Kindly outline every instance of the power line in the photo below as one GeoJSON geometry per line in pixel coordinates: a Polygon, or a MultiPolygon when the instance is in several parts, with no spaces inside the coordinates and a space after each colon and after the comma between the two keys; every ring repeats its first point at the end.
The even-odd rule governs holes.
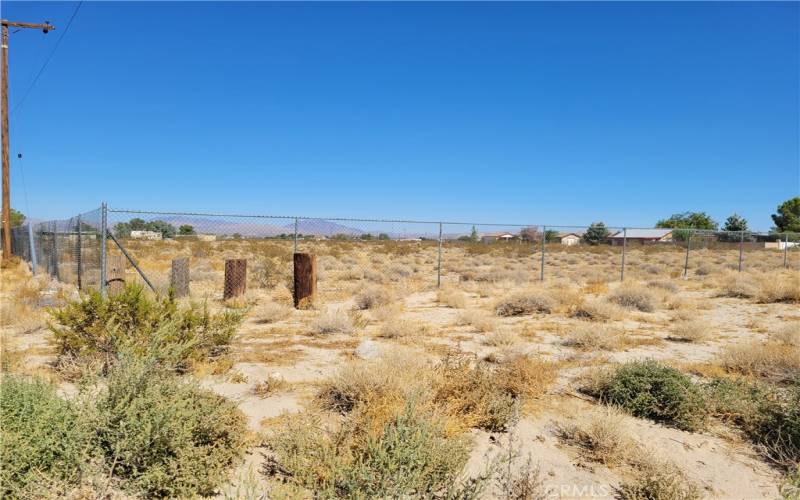
{"type": "Polygon", "coordinates": [[[23,104],[33,88],[36,84],[46,68],[59,46],[61,42],[67,33],[72,23],[83,3],[83,0],[81,0],[77,5],[65,27],[64,31],[62,31],[53,48],[47,57],[39,71],[37,73],[33,80],[25,91],[22,97],[15,106],[11,112],[11,114],[15,114],[23,104]]]}

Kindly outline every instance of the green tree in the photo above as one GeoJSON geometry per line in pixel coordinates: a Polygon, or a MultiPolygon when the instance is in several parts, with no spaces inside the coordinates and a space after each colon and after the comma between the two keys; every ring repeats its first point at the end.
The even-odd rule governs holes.
{"type": "Polygon", "coordinates": [[[777,207],[777,213],[771,215],[772,219],[775,224],[775,229],[779,232],[800,232],[800,196],[785,201],[777,207]]]}
{"type": "Polygon", "coordinates": [[[386,233],[380,233],[378,236],[378,240],[389,240],[390,238],[388,234],[386,233]]]}
{"type": "Polygon", "coordinates": [[[469,236],[470,241],[477,242],[479,238],[478,233],[474,225],[473,225],[471,230],[470,237],[469,236]]]}
{"type": "Polygon", "coordinates": [[[11,227],[15,227],[23,225],[26,219],[26,217],[23,213],[12,208],[11,210],[10,221],[11,227]]]}
{"type": "Polygon", "coordinates": [[[725,231],[735,232],[744,231],[748,231],[748,225],[746,219],[734,213],[726,219],[723,229],[725,231]]]}
{"type": "Polygon", "coordinates": [[[180,235],[184,236],[195,235],[196,233],[194,227],[191,225],[184,224],[179,227],[178,232],[180,235]]]}
{"type": "Polygon", "coordinates": [[[674,214],[670,218],[657,221],[656,226],[658,228],[689,229],[693,229],[718,230],[718,223],[712,219],[709,215],[704,212],[682,212],[684,213],[674,214]]]}
{"type": "Polygon", "coordinates": [[[603,222],[595,222],[590,225],[587,229],[582,238],[584,242],[590,245],[596,245],[606,240],[609,234],[609,232],[603,222]]]}
{"type": "Polygon", "coordinates": [[[176,231],[175,227],[168,223],[160,220],[155,220],[146,224],[145,230],[161,233],[163,239],[172,238],[176,235],[176,231]]]}
{"type": "Polygon", "coordinates": [[[546,230],[545,233],[545,239],[547,243],[560,243],[561,239],[559,233],[559,231],[555,230],[546,230]]]}

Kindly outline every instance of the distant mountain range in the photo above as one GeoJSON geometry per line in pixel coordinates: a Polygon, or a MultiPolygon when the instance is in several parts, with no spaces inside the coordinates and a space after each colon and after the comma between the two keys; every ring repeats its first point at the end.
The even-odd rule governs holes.
{"type": "MultiPolygon", "coordinates": [[[[205,234],[226,235],[239,234],[245,237],[272,237],[284,234],[293,234],[295,229],[294,221],[281,225],[260,222],[268,219],[231,220],[226,218],[212,218],[192,216],[172,215],[160,217],[154,217],[150,220],[161,220],[170,224],[177,228],[182,225],[191,225],[197,233],[205,234]]],[[[351,236],[364,235],[364,231],[325,220],[316,220],[300,219],[297,229],[299,234],[329,237],[338,234],[345,234],[351,236]]]]}

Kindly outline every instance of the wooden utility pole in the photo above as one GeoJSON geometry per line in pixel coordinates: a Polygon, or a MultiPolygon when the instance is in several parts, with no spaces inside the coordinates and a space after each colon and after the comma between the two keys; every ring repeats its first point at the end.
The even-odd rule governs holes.
{"type": "Polygon", "coordinates": [[[2,89],[1,93],[2,119],[2,225],[3,239],[2,243],[3,259],[7,260],[11,255],[11,237],[10,232],[11,226],[10,187],[9,134],[8,103],[8,59],[9,27],[35,29],[41,29],[45,34],[56,28],[48,23],[38,24],[16,22],[5,20],[0,20],[2,27],[2,89]]]}

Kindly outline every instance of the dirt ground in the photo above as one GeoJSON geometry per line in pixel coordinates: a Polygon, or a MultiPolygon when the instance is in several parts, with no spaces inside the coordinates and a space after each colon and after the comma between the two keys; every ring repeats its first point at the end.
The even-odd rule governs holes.
{"type": "MultiPolygon", "coordinates": [[[[211,250],[176,245],[148,251],[143,244],[133,250],[152,272],[174,257],[189,253],[192,258],[192,298],[219,308],[229,306],[246,309],[246,318],[231,347],[232,367],[217,376],[210,367],[198,366],[193,375],[206,387],[235,401],[248,419],[250,429],[258,435],[279,424],[281,414],[309,411],[321,383],[347,364],[360,359],[377,359],[395,349],[408,349],[435,360],[451,350],[473,354],[479,359],[491,359],[509,351],[525,352],[560,363],[556,381],[526,409],[512,432],[470,431],[474,447],[464,475],[478,475],[511,438],[522,457],[530,456],[541,472],[546,492],[554,498],[613,498],[617,487],[633,473],[627,464],[608,465],[588,460],[577,446],[560,437],[563,426],[587,424],[602,405],[578,391],[579,379],[592,368],[639,359],[657,359],[697,377],[718,369],[720,354],[731,346],[766,342],[773,334],[800,321],[798,303],[762,300],[776,281],[800,288],[798,269],[780,270],[780,255],[748,256],[749,270],[738,276],[734,268],[737,253],[706,250],[694,261],[687,279],[682,278],[681,252],[647,253],[641,250],[628,253],[629,272],[624,285],[618,282],[616,254],[572,251],[550,256],[547,281],[541,283],[528,255],[459,253],[446,259],[442,293],[435,286],[436,248],[426,248],[413,253],[372,253],[344,250],[320,255],[320,295],[312,309],[291,309],[285,249],[221,245],[211,250]],[[251,264],[249,290],[237,303],[224,303],[219,295],[223,259],[246,253],[251,264]],[[495,314],[498,301],[514,292],[532,290],[548,294],[553,304],[552,311],[506,317],[495,314]],[[653,306],[651,312],[627,308],[610,301],[616,291],[637,286],[646,289],[653,306]],[[600,346],[576,343],[574,333],[603,328],[613,333],[613,341],[600,346]],[[676,338],[673,327],[678,321],[700,321],[703,335],[691,340],[676,338]],[[751,297],[728,297],[726,291],[743,280],[754,290],[751,297]],[[279,390],[262,397],[253,388],[264,380],[283,381],[279,390]],[[601,310],[601,320],[589,321],[575,312],[588,302],[601,310]],[[362,308],[365,295],[388,296],[376,307],[362,308]],[[336,317],[346,325],[323,328],[336,317]],[[387,324],[401,325],[388,334],[387,324]]],[[[623,414],[618,423],[632,442],[677,465],[701,490],[703,497],[733,499],[776,498],[783,477],[736,430],[717,421],[701,432],[687,432],[623,414]]],[[[77,291],[46,276],[32,277],[23,265],[3,270],[2,325],[3,349],[15,352],[20,370],[45,375],[60,383],[50,366],[56,355],[47,326],[46,308],[76,297],[77,291]]],[[[222,495],[248,497],[270,489],[271,479],[261,473],[262,449],[255,445],[222,495]]],[[[490,488],[485,494],[488,499],[497,493],[490,488]]]]}

